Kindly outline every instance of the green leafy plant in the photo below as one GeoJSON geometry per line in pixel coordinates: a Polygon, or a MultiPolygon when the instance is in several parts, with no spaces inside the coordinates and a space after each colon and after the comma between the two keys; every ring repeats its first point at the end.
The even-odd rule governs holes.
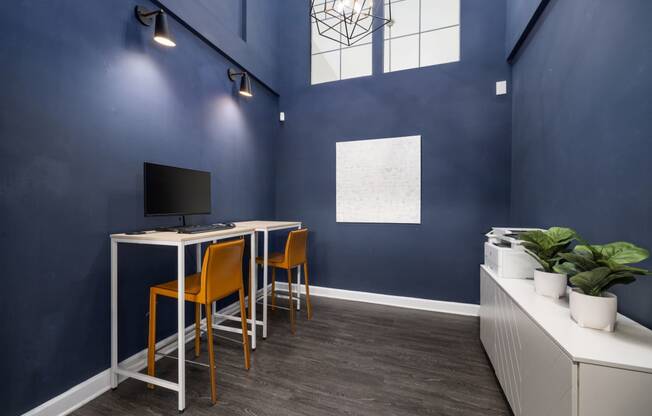
{"type": "Polygon", "coordinates": [[[560,257],[566,262],[561,262],[554,266],[554,270],[560,273],[567,273],[570,277],[570,283],[581,290],[584,294],[592,296],[600,296],[611,287],[617,284],[628,284],[634,282],[637,276],[651,275],[648,270],[627,265],[637,263],[648,258],[650,254],[646,249],[638,247],[631,243],[625,242],[614,242],[603,245],[591,245],[586,243],[576,246],[572,252],[566,253],[560,253],[560,257]]]}
{"type": "Polygon", "coordinates": [[[559,227],[553,227],[547,230],[536,230],[528,231],[519,235],[519,239],[522,240],[522,244],[528,254],[532,256],[542,267],[543,271],[550,273],[554,273],[554,267],[561,259],[560,254],[568,249],[570,245],[576,237],[575,231],[569,228],[559,227]]]}

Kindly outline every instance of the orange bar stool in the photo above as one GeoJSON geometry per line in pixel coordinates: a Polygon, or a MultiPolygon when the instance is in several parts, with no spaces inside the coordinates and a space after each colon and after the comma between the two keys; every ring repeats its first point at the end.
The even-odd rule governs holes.
{"type": "MultiPolygon", "coordinates": [[[[207,249],[204,258],[201,272],[187,276],[185,282],[185,301],[195,302],[195,357],[200,355],[200,325],[201,321],[200,304],[205,306],[208,351],[209,351],[211,386],[211,399],[213,403],[217,402],[215,374],[215,357],[213,343],[212,310],[212,303],[238,291],[241,317],[246,317],[245,310],[245,300],[242,271],[244,247],[244,239],[239,240],[210,245],[207,249]]],[[[156,313],[157,295],[177,299],[177,280],[150,287],[150,309],[148,355],[148,375],[155,376],[156,313]]],[[[241,319],[243,348],[246,369],[250,369],[250,354],[246,319],[241,319]]]]}
{"type": "MultiPolygon", "coordinates": [[[[268,257],[268,267],[272,267],[272,309],[276,308],[275,279],[275,274],[276,268],[287,270],[288,284],[288,292],[291,328],[292,334],[295,334],[295,309],[293,305],[292,276],[292,269],[303,266],[305,277],[304,282],[305,286],[308,320],[312,319],[312,310],[310,301],[307,253],[307,249],[308,229],[303,229],[291,231],[286,242],[285,253],[271,253],[268,257]]],[[[263,264],[264,260],[261,256],[256,259],[258,264],[263,264]]],[[[299,292],[296,296],[300,296],[299,292]]]]}

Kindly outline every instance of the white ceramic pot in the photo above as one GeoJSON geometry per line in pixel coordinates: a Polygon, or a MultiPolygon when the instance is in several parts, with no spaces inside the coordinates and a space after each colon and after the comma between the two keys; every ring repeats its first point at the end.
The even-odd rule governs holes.
{"type": "Polygon", "coordinates": [[[604,292],[602,297],[585,295],[577,289],[573,289],[570,294],[570,310],[572,319],[581,327],[597,329],[609,332],[614,332],[617,314],[617,296],[609,292],[604,292]]]}
{"type": "Polygon", "coordinates": [[[535,292],[540,295],[557,299],[566,295],[567,283],[567,278],[566,274],[552,273],[545,272],[538,270],[534,270],[534,282],[535,292]]]}

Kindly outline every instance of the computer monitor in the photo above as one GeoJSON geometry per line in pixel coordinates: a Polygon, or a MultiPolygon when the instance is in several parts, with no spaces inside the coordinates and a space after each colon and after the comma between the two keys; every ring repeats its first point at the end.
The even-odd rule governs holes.
{"type": "Polygon", "coordinates": [[[200,171],[145,162],[144,167],[144,216],[163,216],[207,214],[211,214],[211,195],[210,172],[200,171]]]}

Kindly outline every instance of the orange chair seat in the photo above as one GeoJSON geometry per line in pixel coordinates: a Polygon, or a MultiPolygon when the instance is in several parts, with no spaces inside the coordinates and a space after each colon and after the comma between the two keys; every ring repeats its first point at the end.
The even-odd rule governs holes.
{"type": "MultiPolygon", "coordinates": [[[[285,262],[285,258],[284,253],[270,253],[268,256],[268,264],[273,266],[274,265],[280,265],[284,263],[285,262]]],[[[264,262],[264,258],[262,257],[257,257],[255,261],[259,264],[263,264],[264,262]]]]}
{"type": "MultiPolygon", "coordinates": [[[[186,276],[185,283],[185,299],[194,301],[196,299],[196,295],[201,291],[201,274],[198,273],[190,275],[186,276]]],[[[178,282],[176,279],[152,287],[156,294],[168,297],[177,298],[178,296],[178,282]]]]}

